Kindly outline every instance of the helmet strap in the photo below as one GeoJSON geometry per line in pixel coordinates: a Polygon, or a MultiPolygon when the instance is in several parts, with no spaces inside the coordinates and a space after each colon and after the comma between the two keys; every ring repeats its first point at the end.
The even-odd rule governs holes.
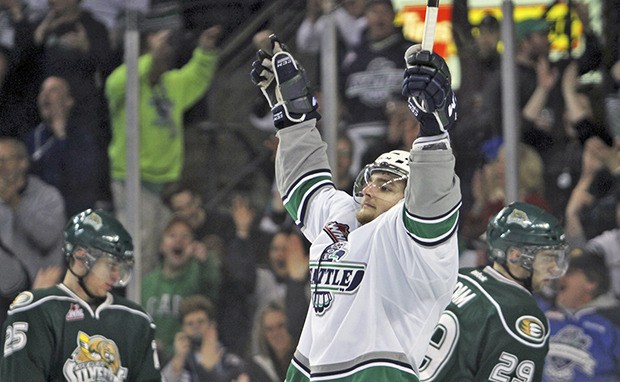
{"type": "Polygon", "coordinates": [[[504,269],[514,280],[518,281],[523,284],[523,285],[528,291],[532,292],[532,280],[533,272],[531,272],[530,276],[524,278],[520,278],[513,274],[505,263],[506,262],[498,262],[504,269]]]}
{"type": "Polygon", "coordinates": [[[88,297],[92,299],[92,303],[96,305],[106,299],[101,297],[96,296],[90,292],[86,285],[84,281],[84,278],[90,273],[90,269],[83,275],[79,275],[73,271],[72,266],[71,268],[71,264],[69,261],[68,267],[69,271],[77,278],[78,282],[78,284],[86,294],[88,297]]]}
{"type": "Polygon", "coordinates": [[[87,272],[86,276],[75,276],[78,278],[78,283],[80,286],[88,296],[92,299],[91,303],[94,305],[98,305],[99,304],[105,300],[105,298],[96,296],[91,293],[87,287],[84,281],[84,277],[85,277],[89,274],[87,272]]]}

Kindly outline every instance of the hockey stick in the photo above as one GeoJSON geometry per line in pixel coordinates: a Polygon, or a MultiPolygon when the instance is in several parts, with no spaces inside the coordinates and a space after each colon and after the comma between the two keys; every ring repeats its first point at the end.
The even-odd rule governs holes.
{"type": "Polygon", "coordinates": [[[432,51],[433,49],[437,19],[438,12],[439,0],[427,0],[427,5],[426,9],[425,22],[422,40],[422,50],[432,51]]]}
{"type": "MultiPolygon", "coordinates": [[[[426,14],[423,34],[421,46],[421,50],[432,52],[433,49],[438,12],[439,0],[427,0],[426,14]]],[[[408,61],[408,57],[415,52],[419,51],[419,45],[410,46],[405,53],[405,61],[408,68],[411,66],[408,61]]],[[[426,110],[424,103],[420,103],[415,97],[411,97],[409,102],[413,101],[418,108],[422,110],[426,110]]]]}
{"type": "MultiPolygon", "coordinates": [[[[423,32],[422,43],[422,50],[431,51],[432,53],[434,42],[435,32],[437,21],[438,10],[439,0],[427,0],[427,4],[424,28],[423,32]]],[[[409,66],[407,58],[412,54],[415,49],[413,44],[405,53],[405,60],[408,68],[409,66]]]]}

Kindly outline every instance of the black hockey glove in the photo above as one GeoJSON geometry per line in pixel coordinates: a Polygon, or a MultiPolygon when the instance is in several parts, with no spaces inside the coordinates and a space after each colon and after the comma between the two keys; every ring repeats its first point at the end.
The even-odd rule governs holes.
{"type": "Polygon", "coordinates": [[[263,50],[258,50],[256,55],[257,59],[252,63],[251,77],[254,84],[259,87],[267,100],[270,108],[273,108],[277,102],[275,95],[275,89],[276,85],[275,78],[272,68],[272,56],[263,50]]]}
{"type": "Polygon", "coordinates": [[[272,43],[273,57],[260,49],[257,54],[257,60],[253,62],[253,68],[251,72],[252,81],[261,88],[272,109],[275,128],[280,129],[311,119],[320,119],[320,115],[317,110],[318,106],[316,99],[312,94],[307,84],[304,70],[287,50],[286,46],[279,41],[275,35],[271,35],[270,39],[272,43]]]}
{"type": "Polygon", "coordinates": [[[417,44],[409,48],[405,54],[405,60],[407,65],[402,88],[402,94],[407,97],[409,107],[421,124],[421,136],[431,136],[441,134],[451,129],[454,125],[457,118],[456,105],[456,98],[451,87],[451,76],[447,65],[444,59],[435,53],[421,50],[421,45],[417,44]]]}

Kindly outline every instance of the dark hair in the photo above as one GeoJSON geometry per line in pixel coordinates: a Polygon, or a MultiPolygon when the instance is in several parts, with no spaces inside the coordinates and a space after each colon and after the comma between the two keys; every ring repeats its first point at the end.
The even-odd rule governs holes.
{"type": "Polygon", "coordinates": [[[497,31],[501,28],[499,22],[496,17],[489,13],[487,13],[482,19],[478,25],[479,30],[480,29],[484,29],[490,31],[497,31]]]}
{"type": "Polygon", "coordinates": [[[293,225],[294,226],[285,226],[281,227],[278,231],[271,236],[271,242],[276,235],[283,234],[287,236],[294,235],[298,237],[301,241],[306,254],[307,255],[309,254],[310,250],[311,243],[309,241],[305,236],[300,229],[293,225]]]}
{"type": "Polygon", "coordinates": [[[215,320],[216,314],[215,308],[212,302],[206,297],[202,295],[191,295],[183,298],[179,306],[179,318],[182,324],[185,317],[191,313],[199,311],[204,311],[211,321],[215,320]]]}
{"type": "Polygon", "coordinates": [[[192,196],[196,197],[200,197],[199,193],[194,187],[187,183],[183,182],[174,182],[166,185],[162,193],[162,199],[165,205],[172,209],[171,205],[171,201],[174,196],[184,192],[189,192],[192,196]]]}
{"type": "Polygon", "coordinates": [[[569,266],[567,273],[578,271],[582,272],[590,282],[595,282],[597,286],[593,294],[593,299],[608,292],[610,286],[609,271],[606,265],[604,258],[592,249],[587,249],[581,253],[571,257],[569,266]]]}
{"type": "Polygon", "coordinates": [[[367,0],[366,3],[366,8],[370,7],[371,5],[378,4],[384,4],[389,6],[393,12],[394,10],[394,6],[391,0],[367,0]]]}
{"type": "Polygon", "coordinates": [[[174,214],[170,219],[166,225],[163,231],[164,233],[168,231],[173,226],[177,224],[183,224],[187,226],[191,232],[192,234],[192,238],[194,238],[195,234],[194,230],[188,219],[183,216],[176,214],[174,214]]]}
{"type": "MultiPolygon", "coordinates": [[[[263,321],[265,317],[268,313],[278,312],[284,315],[287,322],[288,320],[287,312],[283,302],[278,300],[272,300],[265,306],[260,310],[259,315],[259,319],[257,329],[255,332],[255,338],[258,344],[259,352],[268,355],[272,356],[273,350],[268,343],[266,339],[264,334],[263,321]]],[[[291,347],[291,353],[294,349],[294,346],[291,347]]],[[[288,326],[287,327],[287,331],[290,333],[288,326]]]]}

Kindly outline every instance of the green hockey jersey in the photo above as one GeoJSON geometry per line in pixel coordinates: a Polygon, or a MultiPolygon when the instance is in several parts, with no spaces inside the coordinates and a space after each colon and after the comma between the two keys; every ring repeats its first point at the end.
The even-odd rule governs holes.
{"type": "Polygon", "coordinates": [[[471,381],[515,382],[541,381],[545,357],[548,351],[549,325],[547,319],[528,290],[515,282],[507,279],[489,265],[483,269],[464,269],[460,271],[457,284],[450,303],[442,315],[433,335],[424,360],[420,368],[420,381],[464,382],[471,381]]]}
{"type": "Polygon", "coordinates": [[[2,343],[3,352],[0,361],[0,381],[66,381],[75,382],[98,381],[112,382],[133,381],[160,381],[159,363],[155,350],[154,335],[155,327],[151,319],[140,306],[126,299],[108,294],[106,300],[93,311],[89,305],[64,285],[60,284],[50,288],[21,293],[12,304],[3,330],[2,343]]]}

